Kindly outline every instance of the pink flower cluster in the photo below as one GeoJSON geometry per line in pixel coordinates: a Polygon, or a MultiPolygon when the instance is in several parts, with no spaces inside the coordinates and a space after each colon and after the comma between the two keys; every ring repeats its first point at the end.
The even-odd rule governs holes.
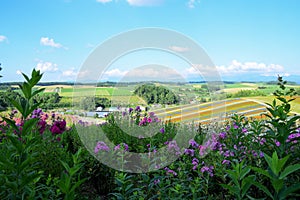
{"type": "Polygon", "coordinates": [[[207,151],[215,150],[219,143],[216,134],[212,134],[212,135],[211,139],[207,140],[204,144],[205,145],[199,145],[199,154],[201,157],[206,155],[209,152],[207,151]]]}
{"type": "Polygon", "coordinates": [[[177,176],[177,173],[173,170],[172,170],[167,167],[165,167],[164,170],[165,170],[167,174],[172,174],[173,176],[177,176]]]}
{"type": "Polygon", "coordinates": [[[66,121],[64,120],[58,120],[60,121],[55,121],[50,128],[50,130],[54,136],[55,135],[62,134],[66,129],[66,121]]]}
{"type": "Polygon", "coordinates": [[[109,151],[110,149],[106,144],[105,142],[101,141],[99,141],[99,143],[98,141],[94,150],[94,153],[97,154],[100,150],[103,151],[109,151]]]}
{"type": "MultiPolygon", "coordinates": [[[[65,130],[66,132],[66,121],[63,119],[61,119],[58,117],[53,113],[52,114],[52,119],[47,123],[48,118],[49,120],[49,116],[48,114],[43,112],[39,107],[38,109],[34,110],[31,115],[31,118],[38,118],[39,120],[37,124],[38,128],[40,134],[44,134],[44,133],[48,127],[53,136],[61,135],[65,130]]],[[[57,136],[56,140],[60,142],[61,138],[57,136]]]]}
{"type": "Polygon", "coordinates": [[[143,117],[143,119],[139,122],[139,126],[145,126],[151,123],[152,122],[152,118],[148,117],[143,117]]]}
{"type": "Polygon", "coordinates": [[[121,149],[124,150],[125,152],[128,151],[129,151],[129,146],[125,143],[121,143],[117,145],[114,147],[115,152],[116,151],[121,149]]]}
{"type": "Polygon", "coordinates": [[[213,171],[214,167],[212,166],[203,166],[200,171],[203,173],[205,173],[205,172],[209,174],[209,176],[212,176],[210,177],[214,176],[213,171]]]}

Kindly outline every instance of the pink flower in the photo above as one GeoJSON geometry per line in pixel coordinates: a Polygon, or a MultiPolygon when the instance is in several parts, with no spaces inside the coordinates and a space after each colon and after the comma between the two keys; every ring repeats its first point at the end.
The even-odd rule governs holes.
{"type": "Polygon", "coordinates": [[[248,130],[245,128],[243,128],[242,131],[242,133],[246,133],[248,130]]]}
{"type": "Polygon", "coordinates": [[[22,124],[22,119],[20,118],[14,118],[15,124],[17,126],[21,126],[22,124]]]}
{"type": "Polygon", "coordinates": [[[55,121],[51,127],[50,126],[50,131],[51,131],[53,135],[58,134],[62,134],[66,129],[66,121],[64,120],[60,121],[55,121]]]}
{"type": "Polygon", "coordinates": [[[42,120],[41,119],[38,123],[39,130],[40,134],[43,134],[46,128],[46,124],[47,126],[46,121],[42,120]]]}
{"type": "Polygon", "coordinates": [[[173,170],[172,170],[167,167],[165,167],[164,170],[165,170],[167,174],[174,174],[172,175],[177,176],[177,173],[173,170]]]}
{"type": "Polygon", "coordinates": [[[125,143],[121,143],[117,145],[114,147],[115,152],[116,151],[120,149],[123,149],[124,151],[128,151],[129,148],[127,144],[125,143]]]}
{"type": "Polygon", "coordinates": [[[197,143],[194,139],[190,139],[192,140],[189,140],[189,144],[193,147],[199,148],[198,147],[199,145],[197,143]]]}
{"type": "Polygon", "coordinates": [[[206,147],[202,145],[200,145],[199,148],[199,155],[202,156],[205,154],[206,147]]]}
{"type": "Polygon", "coordinates": [[[224,139],[226,138],[226,132],[222,132],[219,134],[219,138],[224,139]]]}
{"type": "Polygon", "coordinates": [[[226,164],[229,165],[230,163],[230,161],[228,160],[224,160],[223,159],[222,164],[226,164]]]}
{"type": "Polygon", "coordinates": [[[48,117],[48,113],[47,115],[46,113],[42,115],[41,118],[43,120],[47,120],[49,116],[48,117]]]}
{"type": "Polygon", "coordinates": [[[97,142],[97,144],[94,150],[95,155],[96,154],[101,150],[105,151],[109,151],[110,150],[108,146],[107,146],[105,142],[101,141],[97,142]]]}

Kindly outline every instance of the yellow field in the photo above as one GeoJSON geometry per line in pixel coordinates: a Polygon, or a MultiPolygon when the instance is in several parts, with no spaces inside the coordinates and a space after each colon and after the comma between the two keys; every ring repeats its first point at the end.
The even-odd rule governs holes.
{"type": "Polygon", "coordinates": [[[163,120],[169,120],[173,122],[199,122],[203,123],[204,122],[208,122],[215,119],[219,120],[226,119],[232,114],[236,113],[245,115],[247,117],[261,117],[261,115],[266,113],[267,111],[264,105],[259,102],[247,99],[236,98],[238,99],[224,100],[215,102],[211,102],[203,104],[193,104],[181,106],[178,106],[170,108],[153,111],[157,116],[163,120]]]}
{"type": "MultiPolygon", "coordinates": [[[[256,100],[262,103],[272,103],[272,102],[274,98],[273,96],[259,96],[257,97],[247,97],[247,99],[256,100]]],[[[291,108],[292,112],[294,112],[300,114],[300,96],[296,96],[295,98],[296,98],[295,100],[291,102],[291,108]]]]}
{"type": "Polygon", "coordinates": [[[258,88],[255,87],[242,87],[238,88],[226,88],[221,90],[222,92],[229,93],[236,93],[242,90],[254,90],[258,88]]]}

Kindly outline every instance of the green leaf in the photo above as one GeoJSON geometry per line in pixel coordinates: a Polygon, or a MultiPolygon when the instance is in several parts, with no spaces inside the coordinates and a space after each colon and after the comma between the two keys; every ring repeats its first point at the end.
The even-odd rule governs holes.
{"type": "Polygon", "coordinates": [[[15,108],[22,114],[23,114],[23,108],[21,104],[15,100],[10,98],[6,97],[15,108]]]}
{"type": "Polygon", "coordinates": [[[35,180],[39,178],[41,175],[37,173],[34,171],[32,172],[31,172],[25,176],[23,176],[21,180],[22,180],[20,187],[26,187],[24,186],[29,185],[34,182],[35,182],[35,180]]]}
{"type": "Polygon", "coordinates": [[[87,180],[87,178],[83,179],[82,179],[76,182],[72,187],[70,191],[71,192],[75,192],[76,188],[77,188],[87,180]]]}
{"type": "Polygon", "coordinates": [[[260,168],[255,167],[251,167],[252,170],[256,172],[269,178],[272,179],[272,177],[267,171],[260,168]]]}
{"type": "Polygon", "coordinates": [[[279,195],[282,200],[287,198],[288,196],[294,192],[295,192],[299,190],[300,190],[300,183],[296,183],[298,184],[295,184],[287,188],[281,192],[280,193],[279,195]]]}
{"type": "Polygon", "coordinates": [[[267,198],[263,198],[257,199],[252,197],[248,195],[245,195],[249,198],[247,199],[254,200],[265,200],[267,198]]]}
{"type": "Polygon", "coordinates": [[[226,170],[227,173],[234,183],[235,185],[239,185],[238,178],[238,174],[237,176],[236,171],[230,170],[226,170]]]}
{"type": "Polygon", "coordinates": [[[237,186],[233,186],[225,184],[221,184],[221,186],[229,190],[229,192],[233,194],[238,195],[240,194],[240,191],[238,187],[237,186]]]}
{"type": "Polygon", "coordinates": [[[275,175],[278,176],[278,173],[276,167],[277,167],[278,159],[277,153],[276,151],[272,154],[272,158],[266,154],[264,154],[264,157],[270,168],[275,175]]]}
{"type": "Polygon", "coordinates": [[[253,184],[254,186],[261,190],[266,194],[272,199],[274,199],[272,194],[271,193],[267,188],[268,187],[266,187],[260,183],[255,181],[253,184]]]}
{"type": "Polygon", "coordinates": [[[241,181],[251,170],[248,166],[246,167],[245,168],[241,170],[240,179],[241,181]]]}
{"type": "Polygon", "coordinates": [[[16,149],[19,154],[21,153],[23,149],[22,142],[14,135],[9,135],[6,137],[8,137],[13,145],[16,149]]]}
{"type": "Polygon", "coordinates": [[[271,181],[272,185],[276,192],[277,194],[283,187],[283,185],[284,181],[279,179],[274,179],[272,180],[271,181]]]}
{"type": "Polygon", "coordinates": [[[254,176],[256,175],[253,175],[249,176],[244,179],[243,179],[241,188],[242,190],[242,196],[243,198],[251,186],[254,182],[256,177],[254,176]]]}
{"type": "Polygon", "coordinates": [[[277,172],[279,173],[280,172],[287,161],[289,159],[290,155],[288,155],[278,161],[276,168],[277,172]]]}
{"type": "Polygon", "coordinates": [[[69,173],[70,172],[70,168],[68,164],[65,162],[61,160],[60,161],[64,167],[67,172],[69,173]]]}
{"type": "Polygon", "coordinates": [[[18,168],[18,170],[22,172],[24,170],[27,168],[30,168],[31,166],[32,159],[30,155],[29,157],[28,157],[22,162],[18,168]]]}
{"type": "Polygon", "coordinates": [[[28,83],[24,82],[22,86],[22,92],[25,98],[29,100],[31,97],[31,92],[32,88],[28,83]]]}
{"type": "Polygon", "coordinates": [[[2,169],[6,170],[7,169],[13,169],[14,165],[14,162],[12,162],[6,157],[8,156],[0,156],[0,170],[2,169]]]}
{"type": "Polygon", "coordinates": [[[300,169],[300,164],[294,164],[296,165],[292,165],[285,168],[285,169],[280,175],[279,179],[283,179],[290,174],[300,169]]]}
{"type": "Polygon", "coordinates": [[[17,191],[18,187],[18,183],[17,185],[16,181],[9,181],[7,177],[6,180],[6,184],[11,190],[16,191],[17,191]]]}
{"type": "Polygon", "coordinates": [[[132,184],[130,184],[126,186],[125,191],[129,191],[134,185],[132,184]]]}
{"type": "Polygon", "coordinates": [[[286,102],[290,102],[295,100],[297,98],[293,98],[291,99],[290,99],[286,102]]]}
{"type": "Polygon", "coordinates": [[[70,167],[70,171],[68,171],[70,175],[71,176],[75,175],[80,169],[84,164],[78,164],[76,165],[71,168],[70,167]]]}
{"type": "Polygon", "coordinates": [[[58,186],[61,190],[63,193],[67,193],[68,191],[68,190],[64,182],[64,181],[61,180],[58,184],[58,186]]]}
{"type": "Polygon", "coordinates": [[[33,119],[25,120],[22,131],[22,134],[25,134],[31,131],[30,129],[34,127],[34,126],[37,122],[39,119],[37,118],[31,118],[33,119]]]}
{"type": "Polygon", "coordinates": [[[26,74],[22,73],[23,76],[28,83],[30,80],[26,74]]]}

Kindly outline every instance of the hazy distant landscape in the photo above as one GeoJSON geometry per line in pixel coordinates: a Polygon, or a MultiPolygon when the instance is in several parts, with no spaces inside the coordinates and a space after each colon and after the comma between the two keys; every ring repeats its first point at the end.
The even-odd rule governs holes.
{"type": "MultiPolygon", "coordinates": [[[[221,103],[222,111],[219,115],[230,115],[234,113],[243,114],[248,117],[259,117],[266,112],[265,103],[271,103],[273,99],[273,93],[278,87],[275,81],[269,82],[233,82],[215,83],[210,91],[205,82],[178,83],[150,82],[141,82],[125,83],[106,82],[95,84],[78,84],[75,86],[71,83],[41,83],[35,89],[45,88],[44,92],[40,94],[40,98],[53,96],[51,105],[45,105],[43,109],[49,109],[53,112],[57,112],[68,111],[68,113],[76,112],[78,114],[88,112],[95,112],[99,106],[102,106],[101,111],[109,111],[111,107],[122,107],[126,109],[130,107],[143,106],[156,113],[161,119],[166,120],[188,122],[206,122],[213,117],[212,112],[216,117],[218,113],[214,104],[221,103]],[[166,93],[161,96],[157,97],[157,102],[150,102],[142,96],[135,93],[135,90],[142,85],[147,85],[164,88],[172,92],[177,97],[177,102],[167,103],[163,100],[167,98],[166,93]],[[89,104],[83,107],[82,103],[89,104]]],[[[6,91],[20,92],[17,87],[17,83],[1,83],[1,93],[6,95],[6,91]]],[[[297,95],[292,103],[291,112],[300,113],[300,97],[297,95]]],[[[300,93],[300,85],[294,82],[289,82],[287,88],[294,88],[299,96],[300,93]]],[[[152,91],[147,91],[146,94],[154,99],[152,91]]],[[[49,102],[50,100],[43,100],[49,102]]]]}

